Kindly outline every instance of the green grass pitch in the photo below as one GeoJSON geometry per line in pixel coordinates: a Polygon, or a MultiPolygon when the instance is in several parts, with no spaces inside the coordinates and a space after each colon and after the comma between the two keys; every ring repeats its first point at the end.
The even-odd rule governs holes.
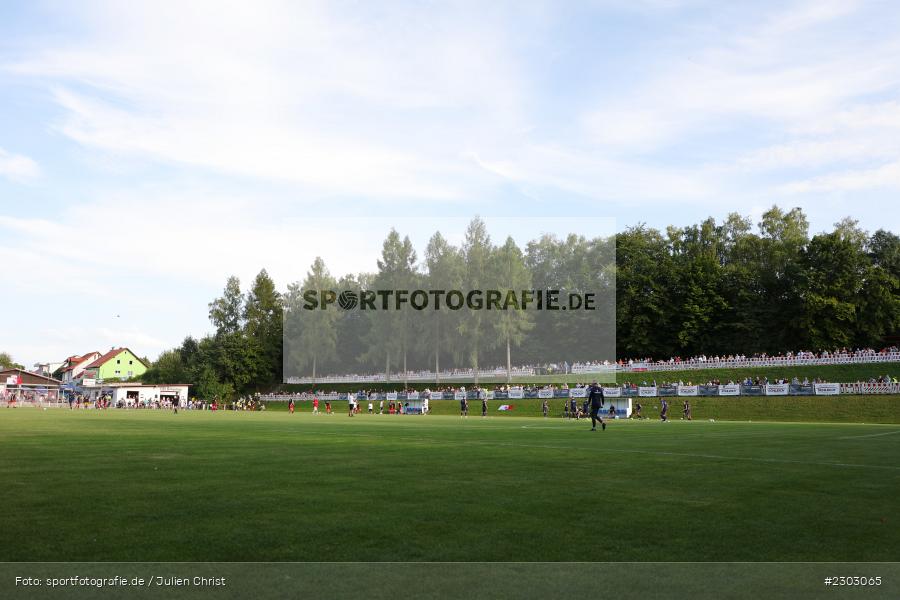
{"type": "Polygon", "coordinates": [[[587,560],[592,561],[885,561],[900,557],[900,425],[709,422],[613,422],[605,432],[590,432],[588,423],[539,418],[358,415],[206,412],[37,410],[0,408],[0,561],[537,561],[587,560]]]}

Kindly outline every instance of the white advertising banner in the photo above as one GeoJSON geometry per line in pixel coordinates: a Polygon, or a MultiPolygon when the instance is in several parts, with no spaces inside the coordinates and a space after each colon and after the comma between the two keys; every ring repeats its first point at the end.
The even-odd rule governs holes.
{"type": "Polygon", "coordinates": [[[524,393],[523,388],[519,387],[517,388],[510,388],[508,392],[508,398],[513,399],[520,399],[524,398],[524,393]]]}
{"type": "Polygon", "coordinates": [[[418,400],[419,398],[419,392],[417,391],[407,392],[407,399],[410,400],[418,400]]]}
{"type": "Polygon", "coordinates": [[[682,385],[677,387],[677,396],[686,396],[693,397],[698,396],[699,392],[699,386],[697,385],[685,386],[687,385],[682,385]]]}
{"type": "Polygon", "coordinates": [[[495,392],[492,390],[486,392],[486,399],[491,400],[493,400],[495,397],[495,392]]]}
{"type": "Polygon", "coordinates": [[[582,387],[569,388],[569,396],[572,398],[582,398],[586,397],[587,388],[582,387]]]}
{"type": "Polygon", "coordinates": [[[718,396],[736,396],[740,395],[740,384],[726,384],[724,385],[718,385],[718,396]]]}
{"type": "Polygon", "coordinates": [[[815,383],[814,386],[814,395],[836,395],[840,394],[840,384],[836,383],[815,383]]]}
{"type": "Polygon", "coordinates": [[[616,387],[603,387],[603,392],[605,397],[613,398],[617,398],[622,396],[622,388],[616,387]]]}
{"type": "Polygon", "coordinates": [[[775,396],[788,395],[789,391],[789,384],[765,384],[765,394],[775,396]]]}
{"type": "Polygon", "coordinates": [[[553,398],[554,396],[554,391],[551,389],[542,389],[538,390],[538,398],[545,399],[553,398]]]}
{"type": "Polygon", "coordinates": [[[594,373],[601,373],[615,370],[615,365],[591,364],[586,365],[574,365],[571,369],[571,373],[575,374],[594,373]]]}
{"type": "Polygon", "coordinates": [[[399,398],[397,392],[387,392],[386,395],[386,400],[391,401],[395,401],[399,398]]]}
{"type": "Polygon", "coordinates": [[[467,396],[466,392],[465,392],[458,391],[454,393],[454,399],[457,400],[462,401],[460,400],[465,400],[467,396]]]}
{"type": "Polygon", "coordinates": [[[638,395],[641,397],[657,397],[657,386],[639,386],[638,389],[638,395]]]}

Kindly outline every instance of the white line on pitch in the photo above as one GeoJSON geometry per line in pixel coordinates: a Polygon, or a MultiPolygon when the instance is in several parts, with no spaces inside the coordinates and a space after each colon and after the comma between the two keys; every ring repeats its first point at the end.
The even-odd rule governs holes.
{"type": "Polygon", "coordinates": [[[836,438],[842,440],[866,438],[885,436],[900,433],[900,430],[894,430],[892,431],[884,432],[872,434],[868,434],[851,436],[847,436],[836,438]]]}

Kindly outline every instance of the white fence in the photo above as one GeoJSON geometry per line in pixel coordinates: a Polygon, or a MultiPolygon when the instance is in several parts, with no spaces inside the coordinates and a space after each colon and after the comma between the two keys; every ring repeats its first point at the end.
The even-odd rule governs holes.
{"type": "Polygon", "coordinates": [[[896,394],[900,393],[900,384],[896,383],[842,383],[840,386],[840,394],[896,394]]]}
{"type": "Polygon", "coordinates": [[[837,354],[821,357],[774,357],[708,360],[697,360],[637,363],[619,366],[618,371],[623,372],[634,372],[671,371],[734,368],[746,368],[823,365],[862,364],[900,362],[900,352],[886,352],[882,353],[837,354]]]}
{"type": "MultiPolygon", "coordinates": [[[[570,374],[581,375],[615,372],[658,372],[692,370],[801,366],[851,364],[900,363],[900,352],[874,353],[835,354],[821,357],[776,357],[710,360],[699,360],[695,359],[684,361],[636,363],[625,365],[595,364],[575,364],[570,369],[570,374]]],[[[439,377],[433,371],[421,371],[391,374],[391,382],[416,381],[466,381],[474,379],[474,369],[457,369],[452,371],[442,371],[439,377]]],[[[285,383],[300,384],[325,383],[383,383],[389,381],[382,373],[366,375],[333,375],[318,377],[314,380],[312,377],[290,378],[285,383]]],[[[479,379],[507,378],[506,368],[499,367],[494,369],[483,369],[478,372],[479,379]]],[[[532,367],[516,367],[511,369],[511,377],[537,377],[537,369],[532,367]]]]}
{"type": "MultiPolygon", "coordinates": [[[[388,381],[384,373],[365,375],[332,375],[314,378],[310,377],[295,378],[288,378],[284,383],[293,384],[332,383],[383,383],[388,381]]],[[[395,383],[407,381],[413,382],[418,381],[434,381],[438,379],[435,373],[430,371],[416,371],[418,372],[398,373],[392,373],[390,381],[395,383]]],[[[474,369],[461,369],[452,371],[441,372],[440,381],[468,381],[474,379],[474,369]]],[[[506,378],[507,372],[505,368],[498,368],[478,370],[479,379],[506,378]]],[[[535,375],[535,368],[512,368],[510,372],[512,377],[527,377],[535,375]]]]}

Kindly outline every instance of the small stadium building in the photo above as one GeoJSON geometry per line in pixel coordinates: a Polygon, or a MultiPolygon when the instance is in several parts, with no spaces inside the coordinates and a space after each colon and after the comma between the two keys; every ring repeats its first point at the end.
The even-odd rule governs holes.
{"type": "Polygon", "coordinates": [[[0,398],[7,399],[13,397],[19,402],[56,402],[59,396],[61,381],[53,378],[17,368],[0,369],[0,398]]]}
{"type": "Polygon", "coordinates": [[[127,383],[123,382],[89,386],[83,386],[84,394],[89,400],[93,401],[105,396],[110,396],[110,406],[133,406],[140,405],[147,406],[158,402],[162,403],[169,402],[184,407],[189,399],[189,384],[157,384],[127,383]]]}

